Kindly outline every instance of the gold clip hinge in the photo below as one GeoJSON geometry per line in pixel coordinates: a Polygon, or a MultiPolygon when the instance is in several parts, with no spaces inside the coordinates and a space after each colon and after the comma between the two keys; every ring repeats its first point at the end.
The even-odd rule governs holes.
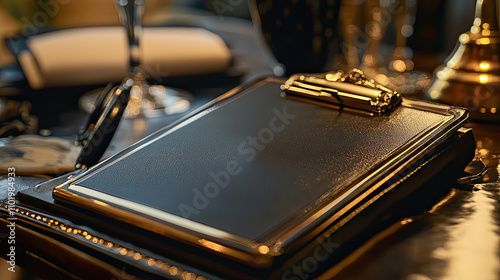
{"type": "Polygon", "coordinates": [[[366,79],[362,71],[358,69],[355,69],[345,75],[342,71],[323,74],[296,74],[291,76],[280,88],[284,91],[282,96],[287,98],[343,110],[352,111],[369,115],[380,115],[391,111],[401,103],[402,99],[400,94],[375,83],[371,80],[366,79]]]}

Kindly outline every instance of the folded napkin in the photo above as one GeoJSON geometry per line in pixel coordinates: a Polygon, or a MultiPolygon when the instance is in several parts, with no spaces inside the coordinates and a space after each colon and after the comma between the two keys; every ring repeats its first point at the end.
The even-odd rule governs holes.
{"type": "Polygon", "coordinates": [[[37,135],[22,135],[10,139],[6,145],[0,147],[0,174],[8,172],[9,168],[15,168],[17,175],[50,174],[59,174],[69,172],[75,170],[76,163],[82,147],[75,145],[70,141],[54,137],[44,137],[37,135]]]}
{"type": "MultiPolygon", "coordinates": [[[[16,54],[30,85],[34,89],[49,87],[69,86],[105,83],[111,81],[120,81],[128,72],[128,45],[125,30],[121,27],[93,27],[61,30],[33,36],[26,40],[27,49],[15,50],[11,43],[11,48],[16,54]]],[[[218,35],[201,28],[181,27],[151,27],[144,28],[140,47],[143,70],[150,77],[161,81],[161,77],[172,76],[195,75],[222,72],[229,66],[231,59],[231,54],[225,43],[218,35]]]]}

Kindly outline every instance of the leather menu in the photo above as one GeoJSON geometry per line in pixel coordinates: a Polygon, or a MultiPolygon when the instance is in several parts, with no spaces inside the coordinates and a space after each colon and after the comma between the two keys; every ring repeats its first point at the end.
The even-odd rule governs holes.
{"type": "Polygon", "coordinates": [[[54,193],[55,201],[68,203],[140,228],[156,232],[183,243],[254,266],[266,266],[293,246],[297,246],[303,236],[323,224],[357,198],[380,185],[393,183],[400,179],[399,174],[441,142],[458,130],[467,121],[467,112],[463,109],[416,101],[406,100],[391,113],[379,116],[367,116],[282,98],[280,87],[282,80],[267,78],[227,93],[198,111],[163,129],[57,188],[54,193]]]}

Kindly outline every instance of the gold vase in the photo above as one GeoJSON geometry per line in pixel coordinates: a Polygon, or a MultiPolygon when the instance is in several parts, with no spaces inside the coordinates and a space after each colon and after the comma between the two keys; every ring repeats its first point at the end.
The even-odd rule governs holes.
{"type": "Polygon", "coordinates": [[[471,119],[486,121],[500,121],[500,33],[497,16],[497,5],[496,0],[477,0],[474,23],[470,30],[460,36],[454,51],[443,64],[435,70],[432,84],[425,94],[425,98],[439,102],[468,108],[471,119]]]}

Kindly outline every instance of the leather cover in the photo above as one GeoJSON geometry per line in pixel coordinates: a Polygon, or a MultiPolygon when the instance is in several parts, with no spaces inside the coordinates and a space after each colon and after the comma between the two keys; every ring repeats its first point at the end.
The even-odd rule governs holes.
{"type": "Polygon", "coordinates": [[[376,186],[390,185],[402,179],[401,174],[460,128],[468,117],[464,109],[405,100],[402,105],[389,115],[371,117],[344,112],[306,103],[281,98],[279,86],[283,81],[269,78],[228,93],[202,109],[149,137],[110,159],[56,188],[54,195],[56,202],[68,204],[121,222],[131,227],[159,234],[175,241],[256,267],[270,266],[274,259],[292,251],[311,240],[311,233],[328,227],[339,211],[347,211],[352,203],[376,192],[376,186]]]}

